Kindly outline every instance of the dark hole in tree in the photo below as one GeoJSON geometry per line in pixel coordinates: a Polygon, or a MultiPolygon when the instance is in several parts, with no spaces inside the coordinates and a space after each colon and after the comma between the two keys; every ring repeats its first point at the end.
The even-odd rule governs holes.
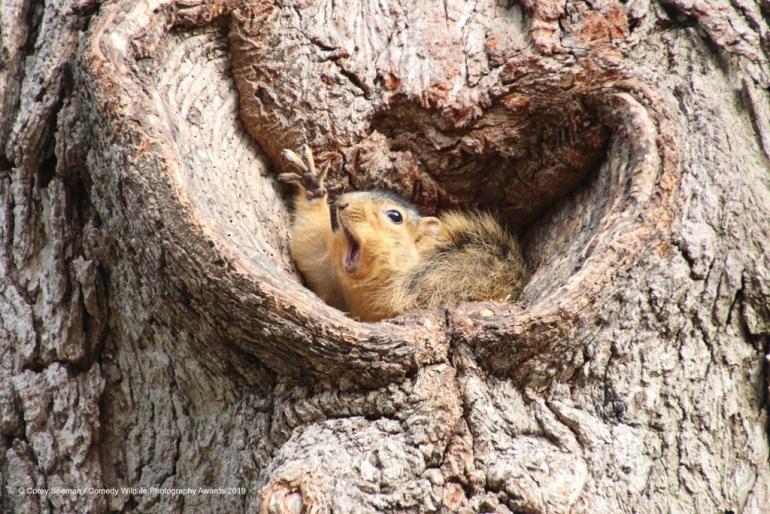
{"type": "MultiPolygon", "coordinates": [[[[574,205],[576,195],[597,178],[597,171],[606,158],[611,132],[580,94],[556,90],[552,96],[541,91],[534,95],[512,94],[499,98],[475,121],[459,127],[448,116],[427,111],[411,103],[398,104],[377,116],[373,122],[373,129],[385,135],[393,151],[410,153],[422,171],[435,183],[438,194],[423,198],[407,185],[397,192],[409,198],[427,213],[454,208],[462,209],[479,208],[497,213],[506,226],[521,237],[524,252],[530,267],[535,269],[548,259],[544,253],[556,252],[560,245],[552,243],[560,227],[554,227],[548,214],[571,198],[574,205]]],[[[370,178],[363,174],[354,185],[359,189],[382,187],[375,177],[370,178]]]]}
{"type": "Polygon", "coordinates": [[[570,104],[534,106],[530,99],[509,97],[499,101],[468,127],[456,128],[446,119],[409,104],[396,106],[374,119],[373,128],[387,136],[394,151],[409,151],[422,168],[435,182],[439,189],[438,197],[428,203],[406,191],[399,191],[429,212],[454,207],[463,208],[478,207],[498,211],[502,219],[517,232],[524,229],[557,201],[571,191],[599,165],[605,154],[609,132],[580,101],[573,99],[570,104]]]}

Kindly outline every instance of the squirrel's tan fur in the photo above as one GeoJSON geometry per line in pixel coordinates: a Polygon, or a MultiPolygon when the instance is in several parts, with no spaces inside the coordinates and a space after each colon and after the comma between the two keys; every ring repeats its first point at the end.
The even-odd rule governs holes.
{"type": "Polygon", "coordinates": [[[303,147],[304,160],[289,150],[284,150],[284,156],[301,174],[289,173],[280,175],[281,181],[295,183],[301,189],[295,204],[291,248],[292,256],[310,288],[330,305],[346,311],[361,321],[377,321],[414,309],[450,305],[462,301],[516,299],[522,287],[527,273],[518,243],[491,215],[480,212],[449,212],[437,218],[423,216],[408,202],[390,193],[381,191],[357,192],[341,195],[334,204],[339,227],[333,230],[323,182],[325,172],[317,173],[309,147],[303,147]]]}

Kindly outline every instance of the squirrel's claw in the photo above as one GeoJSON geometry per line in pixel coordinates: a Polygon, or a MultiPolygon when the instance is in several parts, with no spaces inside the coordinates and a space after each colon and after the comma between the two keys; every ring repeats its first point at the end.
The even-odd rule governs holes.
{"type": "Polygon", "coordinates": [[[304,160],[307,165],[307,169],[314,175],[316,175],[316,171],[314,159],[312,152],[310,148],[307,144],[304,144],[301,149],[304,160]]]}
{"type": "Polygon", "coordinates": [[[317,171],[312,151],[308,145],[303,145],[301,149],[302,157],[301,157],[291,150],[287,149],[282,150],[281,154],[288,163],[300,173],[283,173],[278,176],[278,180],[285,183],[293,183],[304,189],[308,200],[323,198],[327,192],[324,186],[324,180],[328,171],[328,160],[319,174],[317,171]]]}
{"type": "Polygon", "coordinates": [[[278,180],[285,183],[291,183],[302,184],[302,177],[295,173],[289,172],[291,173],[283,173],[278,175],[278,180]]]}
{"type": "Polygon", "coordinates": [[[290,164],[300,171],[306,173],[309,171],[308,168],[302,160],[296,153],[291,150],[287,149],[283,149],[281,153],[285,160],[290,164]]]}
{"type": "Polygon", "coordinates": [[[329,161],[326,161],[323,166],[323,167],[321,171],[318,175],[318,179],[322,184],[327,175],[330,163],[329,161]]]}

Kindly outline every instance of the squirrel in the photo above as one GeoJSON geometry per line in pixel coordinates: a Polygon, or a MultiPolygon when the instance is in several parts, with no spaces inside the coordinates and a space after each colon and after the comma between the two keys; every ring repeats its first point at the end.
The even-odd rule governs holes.
{"type": "Polygon", "coordinates": [[[329,165],[317,172],[311,149],[306,144],[301,148],[302,157],[286,148],[281,155],[299,173],[282,173],[277,178],[298,188],[291,231],[291,255],[310,289],[330,305],[344,311],[360,321],[372,322],[395,316],[410,310],[452,305],[462,301],[498,300],[505,301],[517,298],[526,279],[527,269],[517,240],[489,214],[476,211],[466,213],[454,211],[436,217],[423,215],[408,201],[390,192],[379,190],[347,193],[339,196],[334,204],[337,228],[333,227],[327,192],[323,184],[329,165]]]}

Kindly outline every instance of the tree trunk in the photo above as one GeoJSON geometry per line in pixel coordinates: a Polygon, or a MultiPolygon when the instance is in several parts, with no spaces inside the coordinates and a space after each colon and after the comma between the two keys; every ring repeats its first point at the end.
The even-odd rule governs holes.
{"type": "Polygon", "coordinates": [[[690,1],[369,1],[87,0],[6,0],[0,6],[2,45],[0,72],[0,271],[0,512],[357,512],[699,512],[770,512],[768,365],[770,346],[770,7],[766,0],[690,1]],[[472,303],[366,325],[326,305],[303,286],[288,254],[288,192],[275,181],[280,150],[307,143],[331,166],[332,191],[386,186],[411,199],[425,211],[474,206],[493,209],[521,236],[532,276],[516,303],[472,303]]]}

